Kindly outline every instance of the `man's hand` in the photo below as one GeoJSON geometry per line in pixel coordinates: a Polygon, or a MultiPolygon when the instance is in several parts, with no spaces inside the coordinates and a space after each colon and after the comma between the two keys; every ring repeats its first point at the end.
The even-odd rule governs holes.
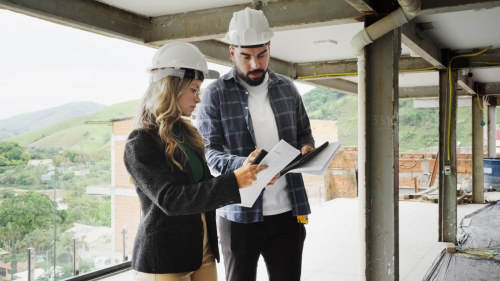
{"type": "Polygon", "coordinates": [[[308,145],[306,145],[301,148],[301,153],[303,156],[308,154],[310,152],[314,150],[314,148],[308,145]]]}
{"type": "Polygon", "coordinates": [[[275,175],[267,185],[268,186],[270,186],[274,184],[280,176],[280,173],[279,173],[275,175]]]}

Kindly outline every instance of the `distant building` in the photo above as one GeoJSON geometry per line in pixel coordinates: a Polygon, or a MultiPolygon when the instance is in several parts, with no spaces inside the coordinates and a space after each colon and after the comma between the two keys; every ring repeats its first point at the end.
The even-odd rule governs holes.
{"type": "Polygon", "coordinates": [[[41,181],[43,182],[47,182],[53,180],[54,176],[55,176],[55,172],[53,171],[49,171],[48,173],[41,175],[41,181]]]}
{"type": "Polygon", "coordinates": [[[34,166],[43,165],[51,165],[53,164],[53,160],[51,159],[31,159],[33,160],[28,160],[28,165],[34,166]]]}
{"type": "Polygon", "coordinates": [[[121,255],[113,251],[111,241],[112,228],[108,227],[99,227],[81,224],[75,224],[72,228],[66,231],[73,233],[75,238],[77,239],[77,256],[82,260],[92,260],[95,266],[95,269],[101,269],[112,265],[121,262],[121,255]]]}
{"type": "MultiPolygon", "coordinates": [[[[3,257],[9,254],[9,252],[1,248],[0,249],[0,280],[11,280],[11,264],[10,262],[6,263],[2,262],[3,257]]],[[[26,265],[22,262],[18,262],[17,267],[17,271],[20,272],[25,270],[26,269],[26,265]]]]}

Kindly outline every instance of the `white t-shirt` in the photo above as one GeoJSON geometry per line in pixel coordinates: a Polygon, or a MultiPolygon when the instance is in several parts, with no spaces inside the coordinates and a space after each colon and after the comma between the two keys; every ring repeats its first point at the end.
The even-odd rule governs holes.
{"type": "MultiPolygon", "coordinates": [[[[279,136],[274,114],[271,107],[268,94],[268,74],[266,73],[265,79],[259,86],[251,86],[241,80],[242,84],[248,91],[248,106],[254,130],[257,147],[269,151],[279,142],[279,136]]],[[[286,186],[287,185],[285,177],[281,177],[271,186],[267,186],[264,191],[263,198],[263,215],[273,215],[283,213],[292,209],[291,203],[286,186]]]]}

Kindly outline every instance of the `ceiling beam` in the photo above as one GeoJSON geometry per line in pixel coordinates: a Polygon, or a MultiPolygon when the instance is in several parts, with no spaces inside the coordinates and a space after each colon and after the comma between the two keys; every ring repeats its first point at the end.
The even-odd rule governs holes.
{"type": "Polygon", "coordinates": [[[332,91],[346,94],[351,95],[357,95],[358,91],[358,84],[350,81],[338,78],[330,79],[320,79],[310,80],[306,79],[302,80],[295,80],[298,82],[304,83],[309,85],[326,89],[332,91]]]}
{"type": "MultiPolygon", "coordinates": [[[[357,75],[357,60],[343,60],[345,61],[324,62],[304,63],[300,63],[296,65],[297,76],[292,78],[301,79],[309,79],[330,77],[349,76],[357,75]]],[[[401,72],[422,71],[429,71],[433,66],[422,58],[405,56],[400,58],[399,65],[401,72]]]]}
{"type": "Polygon", "coordinates": [[[481,83],[483,84],[484,92],[483,94],[488,95],[499,95],[500,93],[500,83],[498,82],[494,83],[481,83]]]}
{"type": "Polygon", "coordinates": [[[406,56],[401,56],[399,62],[399,68],[400,72],[406,72],[427,71],[432,71],[433,65],[426,60],[422,58],[418,57],[406,56]]]}
{"type": "Polygon", "coordinates": [[[417,15],[425,15],[452,12],[471,10],[486,9],[500,6],[500,0],[448,0],[444,1],[428,0],[421,0],[421,9],[417,15]]]}
{"type": "Polygon", "coordinates": [[[327,77],[333,78],[341,76],[353,76],[357,75],[357,61],[349,60],[345,60],[343,61],[328,62],[324,62],[302,63],[296,64],[297,76],[293,77],[300,80],[305,79],[311,80],[316,78],[323,79],[327,77]]]}
{"type": "MultiPolygon", "coordinates": [[[[399,98],[437,98],[439,95],[439,86],[417,86],[415,87],[400,87],[399,90],[399,98]]],[[[465,96],[469,95],[467,92],[460,88],[457,88],[457,96],[465,96]]]]}
{"type": "Polygon", "coordinates": [[[371,14],[376,14],[376,12],[371,6],[367,1],[363,0],[344,0],[348,3],[359,12],[364,15],[371,14]]]}
{"type": "Polygon", "coordinates": [[[416,87],[400,87],[399,90],[399,98],[423,98],[434,97],[438,97],[439,91],[439,87],[437,86],[420,86],[416,87]]]}
{"type": "Polygon", "coordinates": [[[362,20],[360,13],[343,0],[288,0],[286,1],[269,1],[262,9],[266,16],[272,29],[275,30],[293,30],[299,28],[303,28],[325,26],[350,23],[356,23],[362,20]]]}
{"type": "MultiPolygon", "coordinates": [[[[498,49],[491,49],[477,56],[469,57],[470,66],[473,67],[498,67],[500,64],[500,48],[498,49]]],[[[470,50],[466,52],[468,53],[472,52],[470,50]]],[[[460,52],[465,54],[465,51],[460,52]]]]}
{"type": "Polygon", "coordinates": [[[446,69],[446,64],[443,60],[441,50],[425,35],[421,32],[413,22],[405,23],[401,28],[401,36],[402,34],[401,42],[415,54],[421,57],[435,67],[439,69],[446,69]]]}
{"type": "MultiPolygon", "coordinates": [[[[351,95],[357,95],[358,89],[358,84],[344,79],[335,78],[335,79],[304,80],[300,80],[300,82],[314,86],[324,88],[328,90],[351,95]]],[[[437,98],[439,94],[439,86],[419,86],[415,87],[399,87],[399,98],[437,98]]],[[[469,94],[462,89],[457,89],[457,96],[464,96],[469,94]]]]}
{"type": "MultiPolygon", "coordinates": [[[[291,78],[298,79],[309,79],[330,77],[331,78],[338,78],[344,76],[348,76],[357,75],[357,60],[344,60],[342,61],[318,62],[296,64],[296,72],[297,76],[291,78]]],[[[399,66],[400,72],[436,71],[439,68],[429,63],[425,58],[406,56],[401,56],[399,62],[399,66]]],[[[463,67],[498,67],[498,63],[493,63],[496,62],[500,62],[500,51],[496,50],[491,50],[479,56],[468,58],[471,61],[463,67]],[[486,62],[492,62],[489,64],[486,62]]],[[[439,67],[446,67],[439,65],[439,67]]]]}
{"type": "MultiPolygon", "coordinates": [[[[343,0],[290,0],[286,1],[271,1],[262,6],[262,10],[266,16],[273,31],[291,30],[299,28],[303,28],[359,22],[361,20],[358,12],[343,0]]],[[[151,36],[147,43],[151,45],[159,46],[171,41],[179,40],[196,41],[222,38],[226,32],[233,13],[251,5],[234,5],[223,7],[156,17],[152,19],[152,29],[151,36]]]]}
{"type": "Polygon", "coordinates": [[[148,36],[151,26],[149,18],[143,17],[96,1],[82,0],[0,0],[0,7],[15,12],[23,14],[49,21],[59,24],[76,28],[95,33],[138,43],[143,43],[148,36]]]}
{"type": "Polygon", "coordinates": [[[190,42],[197,46],[200,50],[207,58],[211,62],[227,66],[232,66],[233,64],[230,57],[229,52],[229,45],[223,42],[215,40],[205,40],[207,41],[190,42]]]}
{"type": "Polygon", "coordinates": [[[459,74],[457,80],[458,86],[466,92],[471,95],[475,95],[479,94],[474,90],[474,81],[473,81],[466,76],[459,74]]]}
{"type": "MultiPolygon", "coordinates": [[[[357,95],[358,88],[358,84],[350,81],[337,78],[332,79],[325,79],[307,80],[309,79],[300,80],[299,82],[311,85],[317,87],[324,88],[333,91],[351,95],[357,95]]],[[[437,98],[439,94],[439,86],[415,86],[411,87],[399,87],[399,98],[437,98]]],[[[471,94],[467,91],[461,88],[457,88],[457,96],[470,96],[471,94]]],[[[489,86],[492,87],[486,91],[493,91],[491,88],[495,87],[493,88],[500,93],[500,82],[499,85],[489,86]]],[[[484,88],[489,88],[486,84],[484,88]]]]}
{"type": "MultiPolygon", "coordinates": [[[[459,86],[457,89],[457,96],[468,96],[477,94],[486,95],[496,95],[500,94],[500,83],[473,83],[480,85],[482,91],[478,92],[473,89],[478,87],[471,87],[472,83],[466,79],[460,79],[460,77],[458,81],[459,86]]],[[[439,93],[439,86],[419,86],[415,87],[399,87],[399,98],[419,98],[438,97],[439,93]]]]}

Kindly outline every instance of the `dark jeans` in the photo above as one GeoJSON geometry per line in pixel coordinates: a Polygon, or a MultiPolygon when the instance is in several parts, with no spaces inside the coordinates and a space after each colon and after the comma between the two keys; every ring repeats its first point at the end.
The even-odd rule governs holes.
{"type": "Polygon", "coordinates": [[[226,280],[231,281],[255,281],[259,257],[262,255],[266,265],[270,281],[299,281],[301,274],[302,254],[306,231],[304,225],[297,222],[297,218],[291,215],[291,211],[286,213],[270,216],[264,216],[264,222],[242,224],[244,223],[236,223],[223,218],[219,218],[219,227],[222,252],[225,264],[226,280]]]}

